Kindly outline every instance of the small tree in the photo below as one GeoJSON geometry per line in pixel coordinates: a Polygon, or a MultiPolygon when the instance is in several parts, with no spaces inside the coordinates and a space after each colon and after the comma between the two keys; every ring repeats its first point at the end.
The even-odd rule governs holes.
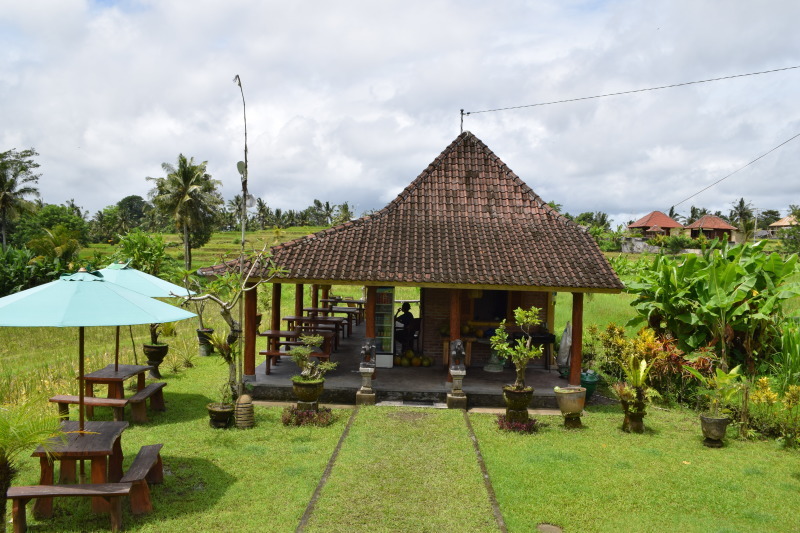
{"type": "Polygon", "coordinates": [[[28,400],[24,403],[0,406],[0,498],[2,502],[2,508],[0,514],[0,532],[6,532],[6,521],[5,517],[7,505],[6,494],[18,471],[16,460],[21,453],[30,451],[41,445],[47,447],[53,442],[52,438],[64,437],[59,428],[59,417],[49,410],[45,411],[41,401],[28,400]]]}
{"type": "Polygon", "coordinates": [[[514,312],[514,318],[517,325],[522,331],[522,338],[515,341],[509,339],[506,329],[506,320],[503,320],[490,340],[492,348],[497,351],[499,357],[511,360],[516,367],[516,379],[512,387],[516,390],[526,390],[525,379],[525,373],[527,365],[530,360],[540,356],[542,352],[542,347],[533,344],[532,329],[541,323],[539,316],[541,310],[535,306],[529,309],[517,308],[514,312]]]}

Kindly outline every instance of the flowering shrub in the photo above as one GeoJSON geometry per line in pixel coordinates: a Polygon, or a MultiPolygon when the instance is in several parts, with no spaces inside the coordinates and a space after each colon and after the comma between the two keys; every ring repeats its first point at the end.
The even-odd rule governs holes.
{"type": "Polygon", "coordinates": [[[507,420],[505,415],[501,414],[497,418],[498,428],[502,430],[528,434],[535,433],[538,429],[539,425],[536,419],[530,418],[523,422],[512,422],[507,420]]]}
{"type": "Polygon", "coordinates": [[[756,381],[750,394],[747,409],[749,415],[748,420],[749,429],[761,435],[769,437],[777,437],[780,443],[786,447],[797,447],[800,443],[800,386],[789,384],[782,398],[772,389],[768,378],[762,377],[756,381]]]}
{"type": "Polygon", "coordinates": [[[281,417],[282,423],[286,426],[306,426],[308,425],[320,427],[324,427],[330,425],[335,419],[331,409],[326,407],[320,407],[318,411],[310,410],[301,410],[294,406],[289,406],[284,409],[281,417]]]}

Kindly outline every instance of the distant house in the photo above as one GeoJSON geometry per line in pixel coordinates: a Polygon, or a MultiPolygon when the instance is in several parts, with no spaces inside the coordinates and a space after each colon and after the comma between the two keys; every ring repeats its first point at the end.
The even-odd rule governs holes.
{"type": "Polygon", "coordinates": [[[654,211],[629,225],[627,229],[636,230],[641,230],[645,238],[651,238],[657,235],[671,235],[673,230],[677,231],[683,228],[682,225],[662,212],[658,211],[654,211]]]}
{"type": "Polygon", "coordinates": [[[738,229],[716,216],[712,215],[705,215],[685,228],[691,230],[691,238],[697,238],[702,235],[709,239],[719,239],[723,241],[733,241],[732,233],[738,229]]]}
{"type": "Polygon", "coordinates": [[[775,237],[781,229],[785,229],[789,227],[797,225],[797,221],[793,215],[789,215],[769,225],[769,233],[771,237],[775,237]]]}

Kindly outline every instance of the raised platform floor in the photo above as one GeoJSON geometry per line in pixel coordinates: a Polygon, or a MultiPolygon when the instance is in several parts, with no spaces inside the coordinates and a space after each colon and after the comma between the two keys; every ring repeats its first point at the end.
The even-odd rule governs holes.
{"type": "MultiPolygon", "coordinates": [[[[445,402],[452,385],[447,381],[448,371],[442,365],[428,367],[408,367],[378,368],[372,384],[378,402],[399,402],[432,404],[445,402]]],[[[332,354],[331,361],[340,362],[339,367],[326,375],[325,391],[321,399],[321,403],[334,403],[355,404],[356,392],[361,387],[361,376],[358,370],[360,359],[360,351],[364,341],[364,324],[355,328],[351,336],[342,340],[338,351],[332,354]]],[[[513,382],[515,378],[514,368],[508,365],[503,371],[498,373],[487,372],[480,366],[469,367],[463,384],[469,407],[503,407],[502,387],[513,382]]],[[[251,394],[254,400],[277,401],[294,401],[291,377],[297,373],[297,367],[288,355],[280,358],[279,364],[273,366],[270,375],[265,374],[266,362],[262,359],[256,369],[255,380],[248,383],[252,386],[251,394]]],[[[556,403],[553,387],[566,385],[567,381],[559,377],[556,371],[542,368],[528,367],[525,383],[534,387],[534,396],[531,408],[556,408],[556,403]]],[[[257,350],[265,349],[265,339],[259,338],[257,342],[257,350]]]]}

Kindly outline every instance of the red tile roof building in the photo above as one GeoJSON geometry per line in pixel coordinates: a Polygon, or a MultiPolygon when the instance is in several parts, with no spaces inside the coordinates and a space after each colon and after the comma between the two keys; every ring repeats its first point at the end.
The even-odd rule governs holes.
{"type": "Polygon", "coordinates": [[[645,237],[651,237],[660,234],[664,234],[669,235],[672,229],[683,229],[682,225],[662,212],[658,211],[654,211],[627,226],[630,229],[640,229],[645,237]]]}
{"type": "Polygon", "coordinates": [[[686,226],[686,228],[691,230],[691,238],[697,238],[702,234],[707,238],[712,239],[716,238],[730,241],[732,238],[732,232],[738,229],[716,216],[712,215],[705,215],[696,221],[686,226]]]}
{"type": "MultiPolygon", "coordinates": [[[[431,347],[442,350],[441,320],[448,320],[451,339],[459,338],[476,289],[508,291],[508,305],[538,305],[551,323],[552,293],[560,291],[573,293],[573,374],[570,383],[579,381],[583,292],[621,292],[623,285],[591,236],[579,226],[550,207],[471,132],[461,134],[390,203],[375,214],[272,247],[272,261],[283,270],[273,285],[273,298],[280,298],[280,284],[312,284],[313,288],[337,284],[367,286],[367,336],[371,337],[370,300],[377,286],[420,286],[426,354],[431,347]]],[[[237,264],[231,263],[200,270],[205,274],[217,274],[237,264]]],[[[279,329],[280,317],[273,313],[271,329],[279,329]]],[[[247,334],[245,374],[253,373],[253,364],[248,365],[247,334]]],[[[247,293],[254,314],[254,294],[247,293]]],[[[281,308],[273,302],[273,310],[281,308]]]]}

